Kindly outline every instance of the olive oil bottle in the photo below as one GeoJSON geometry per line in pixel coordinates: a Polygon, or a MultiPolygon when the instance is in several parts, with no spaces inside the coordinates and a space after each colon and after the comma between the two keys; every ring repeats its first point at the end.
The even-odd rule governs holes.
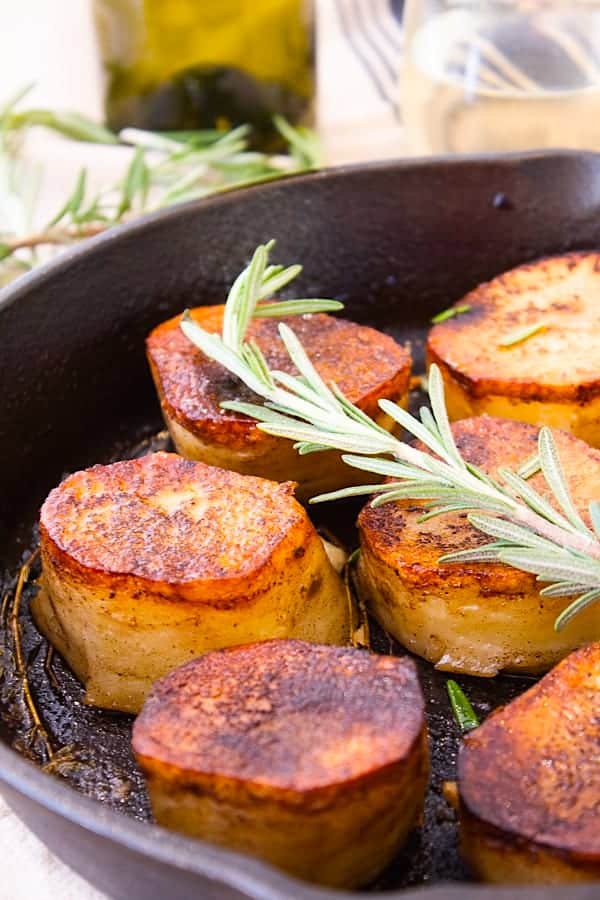
{"type": "Polygon", "coordinates": [[[263,149],[272,149],[276,140],[272,122],[273,113],[280,113],[294,123],[308,114],[312,92],[312,64],[309,4],[304,0],[94,0],[94,11],[100,47],[107,74],[106,112],[108,124],[115,129],[130,126],[159,130],[225,128],[244,123],[253,125],[256,145],[263,149]]]}

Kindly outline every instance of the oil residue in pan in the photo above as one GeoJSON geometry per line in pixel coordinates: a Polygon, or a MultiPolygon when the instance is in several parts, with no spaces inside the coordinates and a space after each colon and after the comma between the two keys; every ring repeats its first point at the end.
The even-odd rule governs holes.
{"type": "MultiPolygon", "coordinates": [[[[39,561],[34,557],[38,539],[33,527],[31,545],[22,562],[34,555],[30,575],[20,595],[18,589],[18,573],[8,572],[3,579],[0,630],[0,738],[44,768],[84,794],[137,819],[150,820],[151,814],[143,779],[133,759],[130,744],[132,717],[85,706],[81,685],[37,631],[29,615],[28,602],[36,592],[35,581],[39,573],[39,561]],[[16,592],[19,608],[15,609],[16,592]]],[[[453,779],[460,735],[451,713],[446,691],[447,674],[435,671],[427,662],[416,659],[426,701],[431,753],[431,778],[422,825],[413,834],[403,852],[369,890],[384,890],[448,880],[464,880],[469,877],[457,853],[456,815],[443,796],[443,782],[453,779]]],[[[462,677],[458,678],[481,717],[513,698],[530,684],[529,678],[502,676],[492,680],[462,677]]],[[[356,546],[356,534],[346,523],[354,521],[361,505],[349,501],[335,506],[310,508],[317,525],[323,524],[349,546],[356,546]]],[[[135,457],[154,450],[171,449],[167,433],[162,432],[151,438],[114,447],[104,461],[135,457]]],[[[401,654],[406,651],[371,622],[371,646],[377,652],[401,654]]],[[[415,395],[413,407],[421,405],[425,397],[415,395]]]]}

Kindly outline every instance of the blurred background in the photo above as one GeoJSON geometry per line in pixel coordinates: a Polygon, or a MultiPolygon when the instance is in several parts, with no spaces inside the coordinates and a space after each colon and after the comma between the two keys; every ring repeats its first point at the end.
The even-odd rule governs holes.
{"type": "Polygon", "coordinates": [[[57,249],[147,211],[241,184],[314,168],[403,156],[566,147],[592,149],[600,147],[600,6],[589,0],[312,0],[21,0],[0,0],[0,282],[11,280],[57,249]]]}

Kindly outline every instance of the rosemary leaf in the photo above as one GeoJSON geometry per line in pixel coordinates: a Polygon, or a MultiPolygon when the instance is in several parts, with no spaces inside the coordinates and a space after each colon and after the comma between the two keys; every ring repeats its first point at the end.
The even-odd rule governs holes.
{"type": "Polygon", "coordinates": [[[472,308],[470,304],[459,304],[459,305],[448,308],[435,315],[430,320],[431,324],[439,324],[455,317],[469,312],[472,308]]]}
{"type": "Polygon", "coordinates": [[[285,417],[266,407],[262,407],[255,404],[238,401],[227,401],[222,404],[222,408],[227,410],[237,412],[255,418],[260,414],[262,421],[268,422],[279,423],[288,421],[285,417]]]}
{"type": "Polygon", "coordinates": [[[288,316],[311,314],[325,312],[329,313],[343,309],[343,303],[333,300],[315,298],[313,299],[303,299],[283,301],[267,305],[257,306],[254,313],[254,318],[282,318],[288,316]]]}
{"type": "Polygon", "coordinates": [[[398,500],[409,500],[428,499],[436,495],[436,488],[430,484],[424,484],[418,480],[413,481],[407,481],[401,484],[388,483],[389,490],[384,494],[377,496],[372,502],[372,507],[377,507],[386,503],[398,500]]]}
{"type": "Polygon", "coordinates": [[[315,395],[315,392],[300,378],[283,371],[275,370],[272,374],[276,382],[294,393],[299,397],[316,404],[325,411],[331,408],[329,403],[319,395],[315,395]]]}
{"type": "Polygon", "coordinates": [[[486,473],[479,467],[472,463],[466,462],[466,468],[469,473],[490,487],[495,490],[501,490],[498,482],[486,473]]]}
{"type": "Polygon", "coordinates": [[[497,343],[500,348],[510,348],[527,340],[536,334],[547,328],[547,323],[543,322],[539,322],[532,325],[516,329],[508,334],[497,343]]]}
{"type": "Polygon", "coordinates": [[[309,504],[314,504],[352,497],[388,491],[388,486],[384,484],[378,485],[350,486],[339,490],[315,496],[309,499],[309,504]]]}
{"type": "MultiPolygon", "coordinates": [[[[280,437],[286,437],[295,441],[320,443],[329,448],[351,453],[370,455],[382,452],[382,448],[376,446],[370,436],[364,435],[343,434],[334,432],[327,432],[319,428],[282,426],[259,423],[257,427],[269,434],[280,437]]],[[[387,452],[392,452],[390,447],[387,452]]]]}
{"type": "Polygon", "coordinates": [[[121,201],[116,213],[116,218],[119,219],[132,208],[133,202],[138,192],[142,194],[142,203],[145,199],[149,188],[149,173],[145,158],[145,152],[142,147],[137,147],[133,156],[124,181],[121,201]]]}
{"type": "Polygon", "coordinates": [[[256,249],[249,266],[243,284],[243,290],[240,295],[241,299],[239,317],[234,329],[236,346],[241,346],[249,323],[254,314],[264,273],[268,260],[268,251],[266,246],[261,245],[256,249]]]}
{"type": "Polygon", "coordinates": [[[314,392],[334,410],[338,410],[339,406],[335,398],[313,366],[300,342],[292,330],[285,323],[280,323],[279,332],[282,340],[290,357],[304,378],[307,384],[313,388],[314,392]]]}
{"type": "MultiPolygon", "coordinates": [[[[473,504],[468,502],[455,502],[443,505],[432,504],[432,508],[427,512],[420,516],[417,520],[420,524],[429,520],[448,513],[459,512],[473,509],[473,504]]],[[[444,561],[451,561],[444,558],[444,561]]],[[[441,557],[439,561],[443,561],[441,557]]]]}
{"type": "Polygon", "coordinates": [[[428,407],[422,406],[419,410],[419,416],[424,427],[428,429],[437,441],[441,441],[442,439],[441,435],[434,417],[428,407]]]}
{"type": "Polygon", "coordinates": [[[457,449],[451,429],[445,404],[443,381],[440,369],[436,367],[429,371],[428,385],[430,400],[433,414],[441,440],[449,456],[459,468],[466,469],[466,465],[457,449]]]}
{"type": "Polygon", "coordinates": [[[292,446],[294,446],[300,456],[307,455],[313,453],[320,452],[330,449],[323,445],[313,442],[312,443],[306,442],[298,442],[292,446]]]}
{"type": "Polygon", "coordinates": [[[600,598],[600,588],[596,587],[583,594],[571,603],[557,618],[554,624],[554,628],[556,632],[561,631],[572,619],[576,615],[583,611],[600,598]]]}
{"type": "Polygon", "coordinates": [[[456,681],[452,679],[448,679],[446,686],[450,702],[455,719],[460,729],[464,733],[479,727],[479,720],[470,702],[456,681]]]}
{"type": "Polygon", "coordinates": [[[517,470],[516,474],[522,479],[527,480],[538,472],[540,471],[541,466],[539,453],[536,453],[522,464],[517,470]]]}
{"type": "Polygon", "coordinates": [[[262,352],[258,346],[254,341],[249,341],[246,345],[253,363],[255,373],[269,389],[274,389],[275,385],[273,380],[265,358],[262,352]]]}
{"type": "Polygon", "coordinates": [[[592,536],[592,532],[587,527],[576,509],[565,481],[555,442],[550,429],[542,426],[539,433],[539,457],[541,468],[547,483],[551,489],[557,502],[572,525],[583,534],[592,536]]]}
{"type": "Polygon", "coordinates": [[[105,144],[118,144],[118,138],[114,133],[90,119],[76,112],[64,111],[60,112],[41,109],[32,109],[20,113],[16,112],[7,114],[7,126],[13,130],[34,126],[42,126],[58,133],[75,141],[105,144]]]}
{"type": "Polygon", "coordinates": [[[6,118],[8,113],[24,99],[26,95],[30,93],[34,86],[34,81],[21,87],[5,100],[0,107],[0,122],[6,118]]]}
{"type": "Polygon", "coordinates": [[[347,399],[341,391],[335,382],[331,382],[330,389],[342,410],[342,412],[355,422],[363,425],[370,429],[378,432],[385,437],[389,436],[389,432],[382,426],[375,422],[362,410],[347,399]]]}
{"type": "Polygon", "coordinates": [[[567,519],[558,513],[547,500],[536,491],[523,479],[514,473],[507,469],[499,468],[498,473],[502,478],[526,503],[526,504],[538,514],[553,524],[570,531],[576,530],[567,519]]]}
{"type": "Polygon", "coordinates": [[[418,473],[408,465],[394,460],[355,456],[345,454],[341,457],[345,463],[355,468],[363,470],[372,473],[395,478],[418,478],[431,480],[431,473],[418,473]]]}
{"type": "MultiPolygon", "coordinates": [[[[266,406],[286,416],[286,429],[295,430],[298,425],[298,417],[302,416],[306,419],[310,419],[313,424],[315,431],[328,427],[333,431],[340,425],[339,421],[336,417],[332,417],[331,412],[327,406],[319,400],[313,400],[306,401],[300,396],[294,397],[289,406],[281,402],[283,397],[290,392],[283,392],[279,389],[272,393],[275,400],[266,402],[266,406]]],[[[297,439],[291,435],[292,441],[297,439]]]]}
{"type": "Polygon", "coordinates": [[[506,548],[506,543],[502,541],[497,541],[475,548],[466,550],[456,551],[444,555],[437,561],[443,563],[466,562],[498,562],[498,551],[506,548]]]}
{"type": "MultiPolygon", "coordinates": [[[[463,504],[472,511],[477,510],[496,513],[500,517],[507,516],[507,509],[500,501],[496,502],[481,496],[474,490],[461,490],[460,492],[451,489],[445,497],[440,491],[439,501],[443,502],[447,499],[453,502],[463,504]]],[[[426,508],[434,508],[438,500],[432,500],[426,504],[426,508]]]]}
{"type": "Polygon", "coordinates": [[[476,529],[491,537],[508,542],[516,547],[521,546],[541,549],[553,553],[556,548],[552,542],[521,526],[496,517],[480,515],[470,515],[469,521],[476,529]]]}
{"type": "Polygon", "coordinates": [[[71,217],[75,217],[81,206],[85,195],[87,172],[85,168],[82,168],[79,173],[73,191],[63,206],[55,216],[50,221],[46,227],[50,228],[57,224],[67,215],[71,215],[71,217]]]}
{"type": "Polygon", "coordinates": [[[576,583],[569,581],[559,582],[547,586],[540,590],[540,596],[549,598],[570,597],[580,594],[588,590],[588,586],[584,584],[576,583]]]}
{"type": "Polygon", "coordinates": [[[411,414],[394,403],[384,399],[379,402],[379,406],[387,415],[407,430],[424,444],[437,455],[448,462],[452,461],[452,455],[448,453],[442,442],[441,437],[437,437],[427,428],[423,424],[412,417],[411,414]]]}
{"type": "MultiPolygon", "coordinates": [[[[20,90],[0,105],[0,201],[6,197],[2,214],[8,226],[1,242],[10,247],[10,261],[5,255],[0,278],[0,284],[38,263],[37,248],[44,245],[58,252],[62,246],[101,232],[142,212],[204,197],[208,194],[277,178],[314,167],[318,161],[318,143],[315,135],[307,129],[293,127],[280,118],[276,125],[290,143],[287,155],[270,155],[247,151],[251,127],[242,125],[227,132],[208,130],[160,134],[132,128],[125,129],[118,135],[78,113],[38,109],[18,109],[31,85],[20,90]],[[50,129],[69,139],[97,143],[128,145],[137,149],[124,174],[116,184],[108,185],[84,205],[84,196],[76,206],[71,193],[50,223],[42,229],[32,231],[31,201],[36,193],[34,187],[38,180],[38,169],[20,157],[22,142],[12,140],[13,135],[35,126],[50,129]]],[[[295,277],[300,267],[294,266],[285,272],[282,266],[263,287],[259,298],[267,298],[295,277]]],[[[313,304],[305,312],[323,311],[313,304]]]]}
{"type": "Polygon", "coordinates": [[[307,129],[301,126],[294,127],[285,119],[279,115],[274,115],[273,120],[275,126],[280,133],[288,142],[290,148],[301,166],[307,168],[320,168],[321,162],[319,144],[315,139],[314,134],[307,129]]]}
{"type": "Polygon", "coordinates": [[[299,275],[302,270],[302,266],[298,265],[294,265],[286,268],[282,266],[269,266],[265,271],[263,282],[263,287],[260,293],[260,299],[268,298],[280,290],[299,275]]]}

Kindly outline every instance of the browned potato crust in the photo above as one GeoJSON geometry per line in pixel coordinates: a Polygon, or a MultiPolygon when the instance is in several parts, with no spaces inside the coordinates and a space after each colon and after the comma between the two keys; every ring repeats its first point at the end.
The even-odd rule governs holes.
{"type": "MultiPolygon", "coordinates": [[[[299,484],[299,496],[306,497],[323,490],[333,489],[357,480],[356,473],[340,461],[339,454],[329,452],[300,457],[287,440],[270,436],[256,428],[254,421],[243,415],[223,410],[219,403],[233,399],[257,402],[256,396],[218,364],[205,357],[180,331],[178,315],[155,328],[147,339],[147,353],[165,419],[178,450],[185,456],[241,472],[281,480],[296,480],[299,484]]],[[[406,404],[411,366],[410,353],[390,337],[371,328],[322,314],[283,319],[296,333],[326,383],[335,381],[349,399],[390,429],[392,424],[377,407],[378,399],[386,398],[406,404]]],[[[296,373],[278,334],[278,319],[256,319],[249,326],[248,336],[258,344],[272,369],[296,373]]],[[[217,332],[222,328],[223,305],[193,309],[192,316],[206,331],[217,332]]]]}
{"type": "Polygon", "coordinates": [[[176,670],[156,684],[133,728],[133,749],[147,779],[155,817],[160,824],[264,858],[302,878],[342,887],[356,886],[372,879],[389,862],[415,822],[422,807],[428,772],[428,760],[424,705],[412,660],[380,656],[353,649],[316,646],[297,641],[271,641],[211,653],[176,670]]]}
{"type": "Polygon", "coordinates": [[[471,310],[432,327],[427,344],[428,361],[439,364],[444,378],[448,410],[452,420],[485,413],[566,429],[595,446],[600,446],[600,253],[586,252],[548,258],[520,266],[480,286],[458,302],[470,306],[471,310]],[[547,327],[519,344],[506,348],[500,347],[500,340],[519,329],[545,322],[547,327]]]}
{"type": "Polygon", "coordinates": [[[461,807],[462,852],[478,876],[493,882],[541,882],[600,880],[600,642],[574,652],[536,685],[512,702],[494,713],[477,729],[466,737],[459,755],[458,770],[461,807]]]}
{"type": "MultiPolygon", "coordinates": [[[[494,676],[499,670],[543,672],[582,642],[600,638],[600,616],[593,606],[578,616],[558,635],[552,626],[558,614],[569,602],[569,598],[541,599],[535,576],[501,564],[475,563],[438,564],[439,557],[449,552],[476,547],[491,540],[469,524],[465,514],[451,513],[419,523],[426,508],[424,503],[395,502],[374,509],[368,504],[361,513],[358,521],[362,548],[358,569],[360,583],[379,622],[408,648],[434,663],[438,668],[478,675],[494,676]]],[[[458,422],[451,427],[462,456],[493,476],[500,465],[515,469],[536,452],[538,429],[523,423],[483,416],[458,422]]],[[[600,453],[568,434],[557,430],[555,437],[564,470],[573,498],[585,520],[589,521],[588,504],[591,497],[600,496],[600,453]]],[[[537,489],[547,494],[541,474],[529,482],[537,489]]]]}
{"type": "Polygon", "coordinates": [[[171,454],[159,453],[138,459],[97,467],[73,474],[49,495],[41,510],[40,531],[43,570],[42,590],[32,606],[37,625],[55,644],[87,688],[87,702],[136,712],[153,682],[170,669],[207,650],[261,638],[295,636],[324,643],[345,643],[348,635],[348,605],[343,585],[327,559],[322,543],[303,509],[293,497],[294,484],[279,484],[210,467],[171,454]]]}

